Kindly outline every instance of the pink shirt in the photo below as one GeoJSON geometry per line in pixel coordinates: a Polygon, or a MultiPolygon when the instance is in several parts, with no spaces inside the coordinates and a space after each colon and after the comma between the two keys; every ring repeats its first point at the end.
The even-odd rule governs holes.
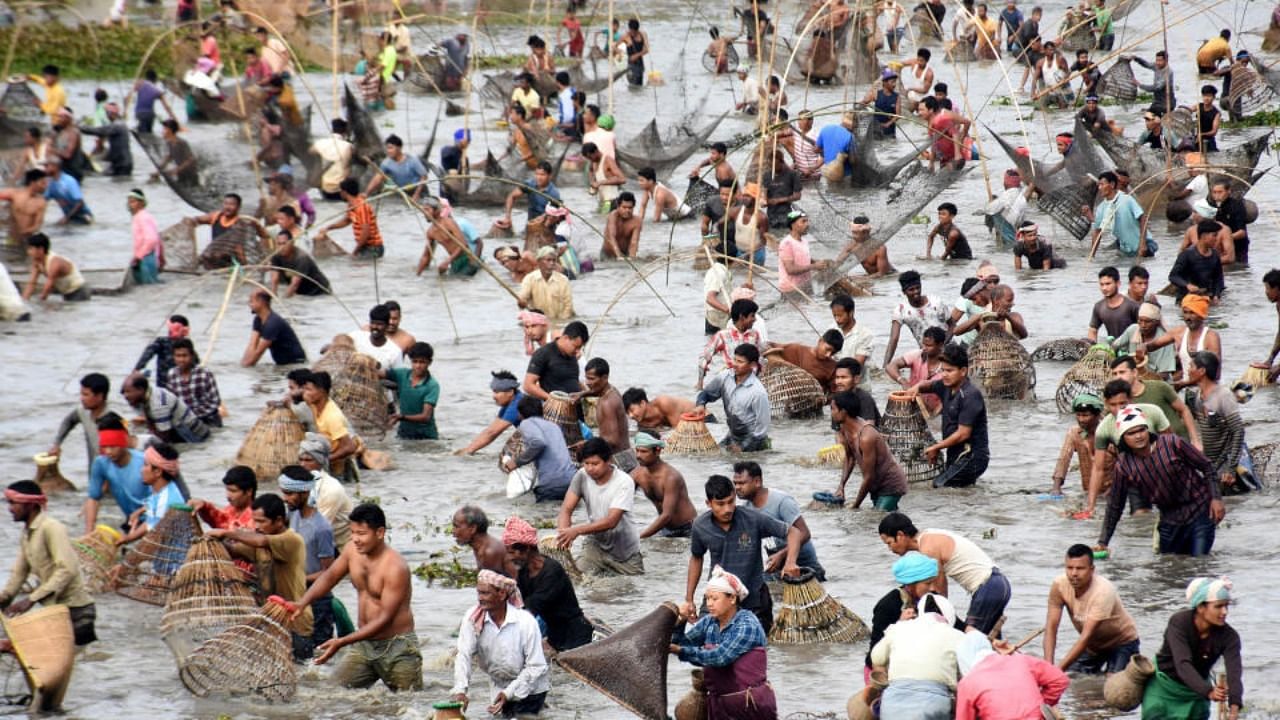
{"type": "Polygon", "coordinates": [[[210,58],[216,65],[221,64],[220,51],[217,41],[213,36],[205,36],[201,42],[201,50],[202,54],[210,58]]]}
{"type": "Polygon", "coordinates": [[[792,274],[787,271],[784,260],[790,260],[795,267],[807,268],[811,265],[810,246],[807,237],[803,237],[798,240],[789,234],[779,243],[779,282],[778,287],[781,292],[792,292],[799,289],[809,293],[811,286],[812,272],[807,269],[803,272],[792,274]]]}
{"type": "MultiPolygon", "coordinates": [[[[914,386],[922,382],[941,379],[941,364],[931,373],[928,368],[928,363],[921,350],[917,350],[906,353],[903,358],[909,370],[909,385],[914,386]]],[[[922,393],[921,398],[930,410],[936,412],[941,403],[941,399],[935,395],[922,393]]]]}
{"type": "Polygon", "coordinates": [[[133,241],[133,256],[134,260],[141,260],[155,251],[161,257],[161,241],[156,222],[153,216],[144,208],[132,216],[131,226],[133,241]]]}
{"type": "Polygon", "coordinates": [[[996,654],[983,659],[957,685],[955,720],[1042,720],[1041,704],[1056,705],[1069,684],[1069,677],[1054,665],[1035,657],[1016,653],[1008,656],[996,654]]]}

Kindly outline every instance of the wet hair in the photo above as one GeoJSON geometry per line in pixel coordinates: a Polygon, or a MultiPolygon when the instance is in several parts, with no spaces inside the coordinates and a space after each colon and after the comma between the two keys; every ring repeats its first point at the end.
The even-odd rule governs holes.
{"type": "Polygon", "coordinates": [[[1118,184],[1118,178],[1115,172],[1109,171],[1103,171],[1098,177],[1099,181],[1106,181],[1113,185],[1118,184]]]}
{"type": "Polygon", "coordinates": [[[350,513],[348,517],[349,524],[361,524],[373,530],[382,529],[386,529],[386,520],[384,512],[377,504],[369,503],[362,503],[354,508],[350,513]]]}
{"type": "Polygon", "coordinates": [[[1118,283],[1120,278],[1118,269],[1113,266],[1107,266],[1098,271],[1098,278],[1101,279],[1105,277],[1109,278],[1118,283]]]}
{"type": "Polygon", "coordinates": [[[969,364],[968,350],[962,345],[958,343],[953,342],[948,344],[942,349],[941,358],[942,362],[957,368],[967,368],[969,364]]]}
{"type": "Polygon", "coordinates": [[[589,156],[593,155],[599,151],[598,146],[592,142],[586,142],[581,147],[581,153],[585,156],[589,156]]]}
{"type": "Polygon", "coordinates": [[[555,77],[556,82],[561,85],[568,86],[571,84],[571,79],[569,73],[563,70],[556,72],[555,77]]]}
{"type": "Polygon", "coordinates": [[[752,363],[758,363],[760,355],[759,349],[756,345],[749,343],[741,343],[734,350],[734,355],[740,357],[752,363]]]}
{"type": "Polygon", "coordinates": [[[390,317],[390,311],[385,305],[379,304],[371,308],[368,315],[370,323],[375,322],[385,323],[389,321],[390,317]]]}
{"type": "Polygon", "coordinates": [[[941,345],[946,341],[946,333],[941,327],[935,326],[930,326],[922,333],[922,339],[926,338],[933,340],[936,344],[941,345]]]}
{"type": "Polygon", "coordinates": [[[711,26],[708,31],[711,38],[715,39],[719,39],[720,35],[719,29],[715,26],[711,26]]]}
{"type": "Polygon", "coordinates": [[[721,154],[726,154],[728,149],[726,143],[718,141],[711,144],[710,150],[717,152],[721,154]]]}
{"type": "Polygon", "coordinates": [[[857,378],[861,376],[863,369],[863,365],[856,358],[848,357],[837,361],[836,366],[836,370],[844,369],[849,371],[852,377],[857,378]]]}
{"type": "Polygon", "coordinates": [[[590,457],[595,457],[600,459],[606,463],[609,463],[613,455],[613,449],[609,442],[603,438],[597,436],[585,441],[581,447],[578,454],[578,459],[581,462],[590,457]]]}
{"type": "Polygon", "coordinates": [[[828,306],[833,309],[839,307],[848,313],[854,313],[856,305],[855,302],[851,296],[845,293],[841,293],[833,298],[828,306]]]}
{"type": "Polygon", "coordinates": [[[921,104],[931,112],[937,112],[940,106],[938,100],[932,96],[927,96],[922,99],[921,104]]]}
{"type": "Polygon", "coordinates": [[[325,391],[327,393],[332,389],[332,380],[329,373],[325,371],[311,371],[306,378],[305,384],[310,384],[325,391]]]}
{"type": "Polygon", "coordinates": [[[852,416],[860,416],[860,412],[861,404],[856,395],[851,391],[841,391],[832,396],[832,403],[840,410],[852,416]]]}
{"type": "Polygon", "coordinates": [[[625,410],[631,407],[648,401],[647,395],[644,389],[632,387],[626,390],[622,396],[622,400],[625,410]]]}
{"type": "Polygon", "coordinates": [[[385,139],[384,143],[388,145],[393,145],[402,149],[404,144],[402,139],[398,135],[392,134],[385,139]]]}
{"type": "Polygon", "coordinates": [[[30,186],[41,180],[46,178],[49,175],[42,169],[35,168],[24,172],[23,181],[24,186],[30,186]]]}
{"type": "Polygon", "coordinates": [[[940,93],[945,96],[949,94],[949,87],[947,83],[943,82],[939,82],[934,85],[934,93],[940,93]]]}
{"type": "Polygon", "coordinates": [[[433,348],[429,343],[418,341],[411,346],[407,354],[411,360],[424,359],[429,362],[433,361],[434,352],[433,348]]]}
{"type": "Polygon", "coordinates": [[[146,376],[140,373],[128,377],[124,384],[133,389],[145,391],[149,386],[149,382],[146,376]]]}
{"type": "Polygon", "coordinates": [[[577,339],[586,342],[590,339],[587,327],[582,321],[573,321],[564,328],[562,335],[571,339],[577,339]]]}
{"type": "Polygon", "coordinates": [[[1210,351],[1198,351],[1191,354],[1192,363],[1197,367],[1205,371],[1207,377],[1211,380],[1215,382],[1219,381],[1221,374],[1221,362],[1217,355],[1210,351]]]}
{"type": "Polygon", "coordinates": [[[339,186],[340,193],[355,196],[359,195],[360,189],[358,180],[354,178],[349,177],[342,180],[339,186]]]}
{"type": "Polygon", "coordinates": [[[954,106],[950,98],[944,97],[938,101],[939,108],[943,110],[952,110],[954,106]]]}
{"type": "Polygon", "coordinates": [[[200,364],[199,357],[195,349],[194,344],[190,338],[185,337],[176,339],[172,341],[172,350],[175,354],[179,350],[185,350],[191,354],[196,365],[200,364]]]}
{"type": "Polygon", "coordinates": [[[548,161],[544,160],[538,163],[535,170],[541,171],[549,175],[554,174],[554,169],[548,161]]]}
{"type": "Polygon", "coordinates": [[[524,419],[543,416],[543,405],[540,399],[531,395],[523,395],[517,404],[517,412],[520,417],[524,419]]]}
{"type": "Polygon", "coordinates": [[[904,291],[908,288],[921,286],[922,282],[920,273],[914,270],[909,270],[901,273],[898,278],[901,289],[904,291]]]}
{"type": "Polygon", "coordinates": [[[1115,369],[1123,365],[1128,365],[1130,369],[1137,370],[1137,363],[1133,356],[1128,355],[1124,355],[1114,358],[1110,363],[1110,368],[1115,369]]]}
{"type": "Polygon", "coordinates": [[[341,118],[336,118],[331,121],[331,129],[332,133],[341,135],[347,133],[349,128],[347,121],[341,118]]]}
{"type": "Polygon", "coordinates": [[[1263,278],[1264,284],[1272,288],[1280,288],[1280,269],[1272,269],[1267,271],[1263,278]]]}
{"type": "Polygon", "coordinates": [[[293,382],[299,386],[304,385],[312,371],[306,368],[299,368],[289,371],[286,376],[286,379],[293,382]]]}
{"type": "Polygon", "coordinates": [[[595,375],[607,377],[610,373],[610,366],[605,358],[595,357],[588,361],[583,372],[589,372],[595,375]]]}
{"type": "Polygon", "coordinates": [[[1213,220],[1203,220],[1196,225],[1197,235],[1216,235],[1219,229],[1219,223],[1213,220]]]}
{"type": "Polygon", "coordinates": [[[958,215],[958,208],[954,203],[948,202],[944,202],[937,207],[938,212],[945,211],[954,216],[958,215]]]}
{"type": "Polygon", "coordinates": [[[388,300],[382,303],[388,310],[394,312],[403,310],[401,306],[396,300],[388,300]]]}
{"type": "Polygon", "coordinates": [[[287,517],[287,511],[286,506],[280,496],[272,493],[267,493],[260,496],[256,497],[252,504],[253,510],[261,510],[264,516],[269,520],[279,520],[284,521],[287,517]]]}
{"type": "Polygon", "coordinates": [[[730,318],[732,322],[758,312],[759,308],[758,304],[752,300],[743,298],[733,301],[730,307],[730,318]]]}
{"type": "Polygon", "coordinates": [[[292,205],[285,205],[277,209],[277,212],[285,215],[295,220],[299,219],[298,213],[292,205]]]}
{"type": "Polygon", "coordinates": [[[1212,187],[1218,187],[1220,186],[1230,190],[1230,181],[1225,178],[1216,178],[1212,184],[1212,187]]]}
{"type": "Polygon", "coordinates": [[[881,519],[878,528],[878,534],[895,538],[900,532],[908,537],[914,537],[920,532],[905,513],[895,511],[888,514],[881,519]]]}
{"type": "Polygon", "coordinates": [[[648,180],[652,182],[656,182],[656,171],[651,167],[646,167],[639,170],[638,175],[640,177],[648,180]]]}
{"type": "Polygon", "coordinates": [[[926,48],[919,48],[916,54],[917,58],[924,59],[927,63],[931,58],[931,51],[926,48]]]}
{"type": "Polygon", "coordinates": [[[463,505],[455,514],[461,517],[462,522],[475,528],[478,533],[486,533],[489,527],[489,520],[486,513],[479,507],[472,505],[463,505]]]}
{"type": "Polygon", "coordinates": [[[1149,271],[1145,268],[1139,265],[1136,265],[1131,267],[1128,273],[1128,278],[1131,283],[1136,278],[1145,279],[1149,280],[1150,276],[1149,271]]]}
{"type": "Polygon", "coordinates": [[[722,500],[734,496],[735,493],[731,479],[723,475],[711,475],[706,482],[704,487],[707,501],[722,500]]]}
{"type": "Polygon", "coordinates": [[[174,314],[169,316],[169,321],[183,325],[189,327],[190,323],[187,317],[183,315],[179,314],[174,314]]]}
{"type": "Polygon", "coordinates": [[[763,472],[761,467],[756,461],[738,461],[733,466],[733,470],[735,474],[745,474],[750,477],[757,478],[763,478],[763,472]]]}
{"type": "Polygon", "coordinates": [[[107,412],[95,422],[98,430],[118,430],[122,431],[126,430],[123,419],[116,412],[107,412]]]}
{"type": "Polygon", "coordinates": [[[1083,557],[1088,558],[1090,566],[1094,565],[1093,549],[1085,544],[1078,543],[1070,546],[1066,552],[1066,557],[1070,559],[1083,557]]]}
{"type": "Polygon", "coordinates": [[[110,385],[110,381],[104,374],[98,373],[89,373],[81,378],[80,383],[81,387],[89,390],[93,395],[104,396],[109,393],[110,385]]]}
{"type": "Polygon", "coordinates": [[[627,23],[628,29],[633,30],[637,30],[641,27],[638,19],[632,18],[627,23]]]}
{"type": "MultiPolygon", "coordinates": [[[[153,449],[164,459],[168,461],[179,460],[179,452],[171,445],[161,441],[153,441],[150,446],[153,449]]],[[[171,481],[175,480],[177,476],[176,472],[172,473],[161,469],[157,467],[163,477],[167,480],[171,481]]]]}
{"type": "Polygon", "coordinates": [[[833,352],[839,352],[843,349],[844,343],[844,337],[842,332],[837,329],[833,328],[824,332],[821,337],[821,341],[824,342],[832,348],[833,352]]]}
{"type": "MultiPolygon", "coordinates": [[[[257,478],[253,469],[247,466],[241,465],[237,465],[228,469],[222,479],[223,485],[235,487],[242,491],[248,492],[251,494],[256,495],[258,484],[257,478]]],[[[312,479],[309,472],[306,480],[312,479]]]]}
{"type": "Polygon", "coordinates": [[[527,41],[527,46],[533,48],[538,49],[546,47],[546,42],[539,35],[531,35],[527,41]]]}
{"type": "Polygon", "coordinates": [[[1115,379],[1108,382],[1103,389],[1103,399],[1107,400],[1121,394],[1132,397],[1132,387],[1130,383],[1119,379],[1115,379]]]}
{"type": "Polygon", "coordinates": [[[629,191],[621,191],[613,203],[615,209],[625,202],[629,202],[634,206],[636,202],[635,195],[629,191]]]}

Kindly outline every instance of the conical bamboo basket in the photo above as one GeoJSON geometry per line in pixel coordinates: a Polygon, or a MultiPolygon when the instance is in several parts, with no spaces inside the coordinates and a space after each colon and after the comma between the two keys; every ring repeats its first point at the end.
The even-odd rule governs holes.
{"type": "Polygon", "coordinates": [[[805,571],[797,579],[783,578],[782,598],[769,639],[771,643],[788,644],[844,643],[857,642],[869,635],[869,630],[863,620],[828,594],[823,586],[810,571],[805,571]]]}
{"type": "Polygon", "coordinates": [[[1026,398],[1035,384],[1035,372],[1028,353],[1017,339],[993,321],[985,324],[969,350],[970,376],[982,389],[988,399],[1007,399],[1020,400],[1026,398]]]}
{"type": "Polygon", "coordinates": [[[185,561],[171,582],[160,626],[161,637],[174,655],[178,666],[182,667],[190,655],[202,644],[231,626],[243,622],[258,611],[253,585],[247,573],[233,562],[225,546],[217,539],[202,536],[194,539],[185,561]]]}
{"type": "Polygon", "coordinates": [[[1072,401],[1079,393],[1089,393],[1101,398],[1106,384],[1110,379],[1111,361],[1114,357],[1114,351],[1104,343],[1092,346],[1086,355],[1065,373],[1056,390],[1055,399],[1059,412],[1066,414],[1072,412],[1072,401]]]}
{"type": "Polygon", "coordinates": [[[384,437],[389,418],[387,395],[382,382],[382,374],[376,360],[356,352],[351,348],[335,344],[313,367],[313,371],[324,371],[330,374],[332,382],[330,397],[339,407],[358,433],[366,437],[384,437]]]}
{"type": "Polygon", "coordinates": [[[825,288],[822,296],[829,301],[840,295],[848,295],[852,297],[871,297],[874,293],[870,283],[858,281],[847,275],[838,278],[825,288]]]}
{"type": "Polygon", "coordinates": [[[1048,341],[1038,347],[1031,354],[1032,362],[1047,361],[1068,361],[1075,362],[1081,360],[1093,345],[1087,340],[1075,338],[1061,338],[1048,341]]]}
{"type": "Polygon", "coordinates": [[[665,452],[669,455],[694,455],[715,454],[719,453],[719,445],[707,427],[705,420],[706,416],[702,413],[683,413],[677,425],[665,440],[665,452]]]}
{"type": "Polygon", "coordinates": [[[292,657],[291,638],[286,619],[293,606],[277,596],[272,596],[260,611],[215,636],[195,650],[180,670],[180,678],[189,691],[202,698],[215,694],[237,695],[254,694],[272,701],[289,701],[297,690],[297,676],[292,657]]]}
{"type": "Polygon", "coordinates": [[[163,606],[166,601],[171,580],[181,566],[194,539],[202,534],[190,506],[173,504],[158,524],[127,550],[121,562],[112,571],[116,592],[120,595],[152,605],[163,606]]]}
{"type": "Polygon", "coordinates": [[[925,458],[923,450],[935,442],[919,404],[905,392],[894,392],[889,395],[879,428],[891,452],[906,473],[909,483],[932,482],[942,471],[943,465],[940,461],[931,464],[925,458]]]}
{"type": "Polygon", "coordinates": [[[582,442],[583,436],[578,421],[577,409],[570,395],[560,391],[555,391],[550,393],[548,398],[543,402],[543,415],[545,419],[557,425],[561,430],[567,445],[572,446],[582,442]]]}
{"type": "Polygon", "coordinates": [[[1150,660],[1142,655],[1133,655],[1124,670],[1110,675],[1105,682],[1103,689],[1104,700],[1110,706],[1123,711],[1132,711],[1141,704],[1146,685],[1155,672],[1155,666],[1150,660]]]}
{"type": "Polygon", "coordinates": [[[1252,386],[1254,390],[1273,384],[1269,377],[1270,371],[1270,367],[1265,363],[1254,362],[1250,364],[1237,382],[1247,384],[1252,386]]]}
{"type": "Polygon", "coordinates": [[[81,577],[90,593],[99,594],[111,588],[110,570],[120,561],[121,549],[117,543],[122,536],[119,532],[110,526],[99,524],[94,531],[73,541],[72,546],[78,557],[81,577]]]}
{"type": "Polygon", "coordinates": [[[557,547],[555,534],[551,534],[540,538],[538,543],[539,551],[542,555],[554,559],[560,563],[573,582],[578,582],[582,580],[583,574],[569,550],[564,550],[557,547]]]}
{"type": "Polygon", "coordinates": [[[820,415],[825,401],[825,394],[819,382],[810,374],[797,366],[776,358],[771,358],[760,378],[767,392],[773,418],[805,418],[820,415]]]}
{"type": "Polygon", "coordinates": [[[268,405],[245,437],[236,456],[236,463],[250,467],[258,478],[264,481],[276,478],[284,466],[297,464],[299,446],[305,435],[305,428],[290,409],[277,405],[268,405]]]}
{"type": "Polygon", "coordinates": [[[27,680],[32,696],[29,708],[36,712],[56,711],[60,708],[71,678],[75,657],[75,641],[69,608],[64,605],[51,605],[33,610],[13,618],[0,614],[0,621],[27,680]]]}
{"type": "Polygon", "coordinates": [[[841,444],[837,443],[820,449],[817,453],[818,465],[830,467],[842,467],[845,460],[845,447],[841,444]]]}

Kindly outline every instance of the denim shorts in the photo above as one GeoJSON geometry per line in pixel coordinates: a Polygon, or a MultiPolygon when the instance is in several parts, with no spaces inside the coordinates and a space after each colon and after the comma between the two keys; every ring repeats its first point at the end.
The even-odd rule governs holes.
{"type": "Polygon", "coordinates": [[[973,594],[965,623],[985,633],[989,633],[1002,616],[1011,596],[1011,587],[1007,579],[997,568],[993,568],[990,576],[973,594]]]}

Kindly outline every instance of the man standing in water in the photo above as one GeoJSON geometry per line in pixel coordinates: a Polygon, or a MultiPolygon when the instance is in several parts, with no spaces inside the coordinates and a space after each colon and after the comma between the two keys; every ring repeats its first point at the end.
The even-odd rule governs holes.
{"type": "Polygon", "coordinates": [[[1138,631],[1133,619],[1125,609],[1115,587],[1110,581],[1096,573],[1092,549],[1082,544],[1074,544],[1067,550],[1064,574],[1057,577],[1050,586],[1043,656],[1050,662],[1054,661],[1058,629],[1064,608],[1080,636],[1057,664],[1060,669],[1091,674],[1110,674],[1124,670],[1132,656],[1140,651],[1138,631]]]}
{"type": "Polygon", "coordinates": [[[988,434],[985,401],[980,390],[968,378],[969,359],[967,350],[958,344],[950,343],[942,350],[941,361],[942,379],[916,386],[908,391],[913,397],[920,393],[937,395],[942,399],[943,439],[923,450],[927,461],[933,464],[942,450],[947,450],[946,468],[934,481],[934,487],[966,487],[974,484],[986,470],[989,460],[988,434]]]}
{"type": "Polygon", "coordinates": [[[256,290],[250,295],[249,308],[254,317],[250,339],[241,360],[242,367],[253,367],[269,349],[273,360],[278,366],[306,362],[306,354],[290,324],[282,317],[271,310],[271,294],[263,290],[256,290]]]}
{"type": "Polygon", "coordinates": [[[613,464],[624,472],[630,473],[637,466],[635,454],[631,447],[628,420],[621,394],[609,381],[610,367],[607,361],[602,358],[594,358],[587,363],[585,370],[585,378],[586,396],[597,398],[596,405],[596,415],[598,426],[595,434],[607,441],[614,452],[612,459],[613,464]]]}
{"type": "Polygon", "coordinates": [[[630,518],[633,509],[635,485],[631,477],[611,464],[612,450],[607,442],[598,437],[585,441],[580,452],[582,467],[574,476],[563,501],[557,520],[556,545],[562,549],[568,549],[577,537],[582,536],[584,541],[579,562],[584,572],[592,574],[640,575],[644,572],[643,557],[637,532],[630,518]],[[573,512],[581,501],[587,516],[587,523],[573,525],[573,512]]]}
{"type": "Polygon", "coordinates": [[[900,498],[908,492],[908,482],[902,467],[893,456],[884,439],[871,422],[860,415],[860,402],[851,390],[834,394],[831,404],[831,416],[833,424],[837,424],[839,440],[844,450],[844,461],[841,478],[834,496],[842,503],[845,499],[845,488],[854,468],[858,467],[863,478],[851,508],[858,509],[869,494],[875,509],[891,511],[897,510],[900,498]]]}
{"type": "Polygon", "coordinates": [[[685,480],[680,472],[661,458],[660,452],[666,446],[662,440],[645,432],[639,432],[635,437],[635,449],[638,466],[630,473],[636,485],[653,504],[658,515],[640,535],[641,540],[656,534],[662,537],[688,537],[693,521],[697,514],[689,497],[685,480]]]}
{"type": "Polygon", "coordinates": [[[344,687],[369,688],[380,679],[392,690],[417,690],[422,688],[421,660],[411,607],[412,588],[408,566],[400,554],[386,544],[386,518],[380,506],[366,503],[355,507],[350,514],[351,541],[331,566],[312,585],[298,602],[289,619],[295,618],[313,602],[330,594],[338,582],[349,575],[358,593],[358,629],[353,633],[330,640],[316,648],[321,653],[315,660],[315,664],[324,664],[342,647],[351,646],[333,676],[344,687]]]}
{"type": "Polygon", "coordinates": [[[754,344],[742,343],[735,348],[731,366],[713,377],[699,393],[695,402],[695,412],[705,413],[706,403],[722,398],[725,414],[725,420],[729,431],[720,444],[733,452],[756,452],[770,448],[769,433],[771,412],[767,393],[756,372],[759,365],[759,350],[754,344]]]}
{"type": "Polygon", "coordinates": [[[1141,301],[1137,301],[1119,292],[1119,270],[1112,266],[1108,266],[1101,269],[1098,274],[1098,283],[1102,298],[1094,304],[1087,335],[1087,339],[1092,343],[1098,340],[1099,328],[1104,328],[1107,335],[1113,338],[1119,338],[1129,326],[1137,323],[1141,301]]]}
{"type": "Polygon", "coordinates": [[[38,232],[43,224],[47,201],[44,196],[49,184],[48,175],[39,168],[27,170],[23,177],[23,184],[21,188],[0,190],[0,201],[6,201],[10,204],[9,211],[9,242],[20,242],[25,238],[38,232]]]}
{"type": "Polygon", "coordinates": [[[745,505],[783,523],[788,529],[787,535],[776,535],[765,542],[765,549],[768,554],[768,561],[765,567],[767,573],[776,573],[787,558],[787,538],[790,528],[794,527],[802,532],[808,539],[804,540],[794,560],[798,566],[812,571],[819,581],[826,581],[825,570],[818,560],[810,531],[801,513],[800,507],[793,496],[779,490],[764,487],[763,472],[759,464],[753,461],[735,462],[732,482],[738,499],[745,501],[745,505]]]}
{"type": "Polygon", "coordinates": [[[452,518],[452,535],[457,545],[469,547],[472,551],[478,570],[488,569],[515,578],[516,569],[508,559],[505,547],[501,541],[487,532],[489,528],[489,519],[482,509],[473,505],[465,505],[455,512],[452,518]]]}

